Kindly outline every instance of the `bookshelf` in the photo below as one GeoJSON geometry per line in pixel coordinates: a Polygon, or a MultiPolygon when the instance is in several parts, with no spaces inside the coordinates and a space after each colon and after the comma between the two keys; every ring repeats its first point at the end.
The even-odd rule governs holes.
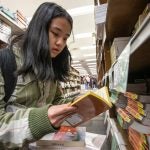
{"type": "Polygon", "coordinates": [[[4,13],[1,11],[0,12],[0,24],[1,28],[0,33],[0,48],[6,47],[8,43],[9,38],[12,33],[19,32],[23,31],[23,29],[18,25],[16,21],[12,19],[4,13]]]}
{"type": "Polygon", "coordinates": [[[69,80],[65,82],[61,82],[62,89],[64,94],[64,97],[72,97],[76,95],[80,94],[81,86],[81,81],[79,71],[78,72],[75,68],[71,67],[70,70],[70,75],[68,79],[69,80]]]}
{"type": "Polygon", "coordinates": [[[21,27],[18,27],[20,26],[16,23],[18,22],[16,22],[9,17],[1,11],[0,12],[0,20],[4,21],[5,23],[11,27],[13,33],[14,32],[18,32],[22,31],[21,27]]]}
{"type": "MultiPolygon", "coordinates": [[[[147,86],[149,87],[150,83],[150,60],[149,62],[150,55],[149,51],[150,43],[150,31],[149,33],[150,25],[150,6],[148,6],[148,1],[138,0],[134,1],[128,1],[124,0],[120,2],[119,0],[108,0],[106,3],[108,4],[107,7],[106,19],[103,26],[96,23],[97,30],[96,49],[97,63],[98,83],[99,87],[105,86],[105,85],[109,87],[111,97],[113,92],[125,94],[129,88],[131,91],[131,83],[136,80],[138,82],[144,81],[146,77],[147,86]],[[118,56],[112,61],[112,57],[113,53],[112,52],[115,48],[113,46],[114,42],[117,38],[121,39],[121,37],[125,38],[129,38],[126,44],[118,56]],[[102,34],[102,40],[97,36],[102,34]],[[102,29],[103,33],[99,33],[102,29]]],[[[129,139],[128,128],[124,129],[120,127],[118,117],[117,119],[117,114],[115,102],[114,102],[114,108],[113,106],[114,111],[110,110],[108,116],[108,111],[106,114],[105,122],[107,125],[107,136],[110,141],[111,145],[111,149],[116,148],[121,150],[124,149],[133,149],[132,144],[133,144],[129,139]],[[118,134],[116,134],[116,130],[113,130],[113,128],[116,128],[118,134]],[[121,144],[118,139],[122,139],[121,144]]],[[[104,3],[102,1],[94,0],[96,6],[104,3]]],[[[137,95],[139,91],[133,90],[137,95]]],[[[149,94],[148,88],[146,93],[149,94]]],[[[119,48],[119,44],[118,46],[116,49],[119,48]]],[[[118,100],[118,96],[117,98],[116,102],[118,100]]]]}

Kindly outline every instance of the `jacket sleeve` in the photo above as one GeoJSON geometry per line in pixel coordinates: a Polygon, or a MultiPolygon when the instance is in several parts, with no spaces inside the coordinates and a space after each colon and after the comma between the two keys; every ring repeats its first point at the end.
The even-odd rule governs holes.
{"type": "Polygon", "coordinates": [[[6,112],[5,107],[5,103],[3,99],[5,95],[4,88],[4,81],[0,71],[0,145],[6,149],[11,149],[21,147],[28,141],[29,142],[34,141],[39,139],[46,134],[47,134],[56,130],[52,127],[48,118],[48,108],[52,105],[47,105],[43,107],[39,108],[26,108],[18,109],[14,112],[6,112]]]}
{"type": "Polygon", "coordinates": [[[53,103],[54,104],[62,104],[67,103],[73,101],[74,97],[70,98],[64,98],[64,97],[61,85],[58,81],[57,83],[56,87],[57,85],[55,97],[53,103]]]}

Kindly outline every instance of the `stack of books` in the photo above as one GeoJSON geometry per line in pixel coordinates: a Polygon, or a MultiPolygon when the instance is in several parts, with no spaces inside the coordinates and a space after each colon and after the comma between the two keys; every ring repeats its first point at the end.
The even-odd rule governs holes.
{"type": "Polygon", "coordinates": [[[149,150],[149,148],[146,137],[144,134],[142,134],[131,128],[128,129],[129,140],[132,145],[134,149],[135,150],[149,150]]]}
{"type": "MultiPolygon", "coordinates": [[[[117,119],[120,125],[123,129],[128,129],[129,131],[129,140],[133,146],[135,150],[140,147],[139,146],[136,142],[138,140],[132,140],[137,138],[138,137],[134,135],[139,135],[143,137],[145,137],[146,141],[148,141],[150,132],[150,95],[144,95],[138,94],[131,92],[127,92],[123,94],[119,93],[119,95],[117,92],[118,99],[116,100],[115,98],[117,97],[113,96],[115,103],[115,104],[117,107],[117,119]]],[[[140,148],[145,150],[148,147],[150,147],[149,142],[147,142],[145,145],[144,141],[139,141],[142,143],[140,148]]]]}
{"type": "Polygon", "coordinates": [[[8,43],[8,40],[10,36],[12,31],[11,32],[11,27],[4,22],[5,21],[0,20],[0,38],[3,42],[8,43]]]}
{"type": "Polygon", "coordinates": [[[38,141],[36,143],[36,147],[40,150],[46,150],[48,149],[55,150],[59,149],[64,150],[71,150],[69,149],[78,150],[83,150],[85,147],[85,138],[86,128],[84,127],[76,127],[76,128],[69,126],[63,126],[55,133],[48,134],[38,141]]]}
{"type": "Polygon", "coordinates": [[[27,28],[27,20],[25,16],[24,18],[24,15],[18,10],[17,10],[15,15],[17,23],[20,27],[24,29],[25,28],[27,28]]]}
{"type": "Polygon", "coordinates": [[[60,128],[60,130],[55,133],[48,134],[35,143],[31,144],[29,148],[32,150],[34,149],[43,150],[49,150],[47,149],[54,150],[92,150],[99,150],[105,147],[106,137],[106,135],[102,135],[94,133],[86,132],[86,127],[79,127],[73,128],[75,127],[67,126],[65,125],[60,128]]]}

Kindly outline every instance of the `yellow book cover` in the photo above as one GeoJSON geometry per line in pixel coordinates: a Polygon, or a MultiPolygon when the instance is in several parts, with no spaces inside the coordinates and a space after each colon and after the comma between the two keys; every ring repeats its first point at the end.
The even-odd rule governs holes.
{"type": "Polygon", "coordinates": [[[100,89],[94,92],[95,91],[89,91],[85,93],[85,94],[81,96],[76,99],[74,99],[76,100],[69,105],[74,106],[78,107],[77,108],[77,112],[75,114],[68,116],[69,117],[65,120],[72,126],[75,127],[87,121],[104,112],[112,107],[112,104],[109,98],[108,88],[106,87],[104,87],[100,89]]]}

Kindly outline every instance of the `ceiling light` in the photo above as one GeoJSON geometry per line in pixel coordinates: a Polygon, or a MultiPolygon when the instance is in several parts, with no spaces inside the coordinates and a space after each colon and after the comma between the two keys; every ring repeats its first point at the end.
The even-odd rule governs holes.
{"type": "Polygon", "coordinates": [[[88,68],[93,68],[94,69],[95,68],[96,70],[96,66],[88,66],[88,68]]]}
{"type": "Polygon", "coordinates": [[[84,69],[82,68],[74,68],[79,71],[84,69]]]}
{"type": "Polygon", "coordinates": [[[72,58],[76,58],[76,56],[71,56],[72,58]]]}
{"type": "Polygon", "coordinates": [[[87,63],[88,65],[95,64],[96,64],[96,62],[94,63],[87,63]]]}
{"type": "Polygon", "coordinates": [[[94,45],[90,46],[86,46],[78,48],[82,50],[87,49],[93,49],[97,47],[94,45]]]}
{"type": "Polygon", "coordinates": [[[70,15],[73,16],[78,16],[90,14],[94,13],[94,5],[89,5],[87,6],[79,7],[67,10],[70,15]]]}
{"type": "Polygon", "coordinates": [[[92,67],[91,65],[89,66],[88,64],[89,69],[91,67],[96,68],[97,67],[94,63],[92,67]]]}
{"type": "Polygon", "coordinates": [[[76,60],[78,61],[73,61],[73,63],[77,63],[81,61],[76,60]]]}
{"type": "Polygon", "coordinates": [[[81,66],[81,64],[73,64],[70,66],[76,67],[77,66],[81,66]]]}
{"type": "Polygon", "coordinates": [[[88,66],[88,68],[94,68],[92,69],[96,68],[95,69],[98,67],[94,66],[88,66]]]}
{"type": "Polygon", "coordinates": [[[79,68],[76,70],[81,71],[85,71],[85,69],[81,69],[79,68]]]}
{"type": "Polygon", "coordinates": [[[96,61],[96,59],[87,59],[84,61],[96,61]]]}
{"type": "Polygon", "coordinates": [[[87,54],[83,55],[86,57],[87,56],[96,56],[96,53],[91,53],[93,54],[87,54]]]}
{"type": "Polygon", "coordinates": [[[74,35],[75,39],[85,38],[92,37],[92,33],[80,33],[82,34],[78,34],[74,35]]]}

